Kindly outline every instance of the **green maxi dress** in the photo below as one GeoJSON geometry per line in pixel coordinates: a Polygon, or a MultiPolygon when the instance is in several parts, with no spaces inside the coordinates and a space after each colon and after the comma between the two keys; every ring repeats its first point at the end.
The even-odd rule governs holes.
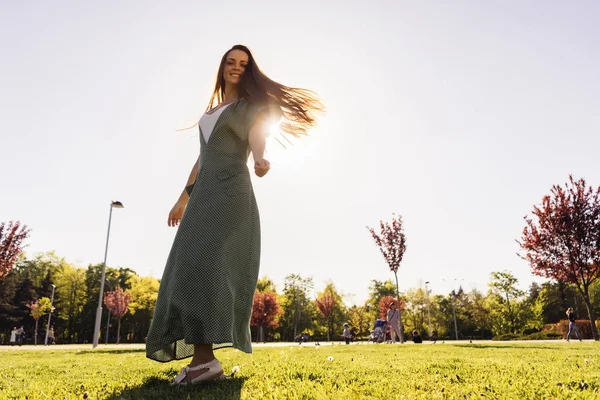
{"type": "Polygon", "coordinates": [[[174,240],[161,281],[153,318],[146,342],[146,357],[163,363],[193,356],[194,344],[213,344],[213,349],[232,347],[248,353],[252,353],[250,322],[253,298],[258,276],[260,259],[260,219],[247,164],[250,152],[248,140],[249,131],[258,113],[266,109],[266,105],[253,104],[242,98],[222,111],[207,142],[200,131],[200,152],[198,173],[193,188],[189,189],[190,198],[174,240]]]}

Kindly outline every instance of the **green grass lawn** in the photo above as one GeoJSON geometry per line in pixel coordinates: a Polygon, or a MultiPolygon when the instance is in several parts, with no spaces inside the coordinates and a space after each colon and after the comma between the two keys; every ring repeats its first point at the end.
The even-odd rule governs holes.
{"type": "Polygon", "coordinates": [[[142,350],[80,350],[10,351],[0,348],[0,398],[17,399],[289,399],[452,399],[457,398],[510,399],[539,399],[558,398],[600,399],[600,358],[599,345],[595,343],[501,343],[476,345],[430,344],[323,346],[317,349],[311,344],[264,348],[256,348],[252,356],[229,349],[217,351],[217,355],[228,374],[235,365],[241,368],[232,380],[182,387],[172,387],[168,384],[187,362],[183,361],[162,364],[147,360],[142,350]]]}

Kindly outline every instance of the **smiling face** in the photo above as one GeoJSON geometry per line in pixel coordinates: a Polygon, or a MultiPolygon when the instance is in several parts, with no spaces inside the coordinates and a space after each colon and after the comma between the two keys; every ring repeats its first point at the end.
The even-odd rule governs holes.
{"type": "Polygon", "coordinates": [[[241,50],[232,50],[227,54],[223,71],[223,78],[227,86],[228,85],[232,85],[237,86],[241,81],[243,75],[246,69],[248,62],[248,54],[241,50]]]}

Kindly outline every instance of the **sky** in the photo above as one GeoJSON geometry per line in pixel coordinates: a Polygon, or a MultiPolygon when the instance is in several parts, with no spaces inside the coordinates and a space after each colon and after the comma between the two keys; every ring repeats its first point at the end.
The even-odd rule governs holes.
{"type": "Polygon", "coordinates": [[[182,190],[199,150],[198,130],[175,131],[194,124],[206,108],[222,54],[234,44],[249,45],[262,71],[284,85],[314,89],[328,109],[311,136],[285,149],[269,138],[268,155],[273,168],[263,179],[253,178],[262,224],[261,276],[269,276],[281,291],[285,276],[292,273],[313,277],[316,292],[332,281],[351,305],[366,301],[370,280],[394,279],[366,228],[399,213],[404,219],[408,247],[398,275],[401,290],[423,286],[427,280],[433,293],[447,293],[455,286],[486,291],[491,271],[510,270],[524,289],[535,280],[527,263],[517,256],[524,219],[555,184],[564,184],[570,174],[600,186],[600,75],[600,3],[593,1],[453,1],[293,2],[232,0],[227,2],[184,1],[24,2],[4,2],[0,7],[0,155],[0,221],[20,220],[31,228],[26,254],[52,250],[77,266],[103,262],[110,200],[122,201],[126,208],[113,211],[107,265],[130,268],[142,275],[161,277],[176,229],[167,227],[167,215],[182,190]]]}

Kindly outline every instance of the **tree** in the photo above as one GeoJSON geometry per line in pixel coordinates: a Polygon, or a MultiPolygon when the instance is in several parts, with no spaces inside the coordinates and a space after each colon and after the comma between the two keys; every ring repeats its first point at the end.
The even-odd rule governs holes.
{"type": "Polygon", "coordinates": [[[357,306],[355,305],[349,308],[348,313],[350,325],[355,331],[355,335],[359,337],[369,333],[370,331],[371,322],[365,306],[357,306]]]}
{"type": "Polygon", "coordinates": [[[62,335],[69,343],[78,342],[81,336],[81,316],[86,300],[86,293],[85,270],[65,263],[57,273],[55,278],[56,282],[56,296],[55,303],[58,310],[57,317],[57,322],[61,320],[62,330],[62,335]]]}
{"type": "Polygon", "coordinates": [[[398,303],[397,299],[391,296],[385,296],[380,300],[378,305],[379,317],[381,319],[387,319],[387,312],[390,308],[392,302],[397,303],[397,308],[399,312],[405,310],[405,303],[402,299],[398,303]]]}
{"type": "Polygon", "coordinates": [[[298,330],[310,327],[312,323],[312,316],[314,305],[310,300],[309,292],[313,287],[313,281],[311,277],[304,278],[296,274],[291,274],[286,277],[284,281],[283,299],[281,306],[284,312],[280,320],[282,331],[282,337],[288,337],[292,336],[292,340],[298,336],[298,330]]]}
{"type": "Polygon", "coordinates": [[[394,283],[389,279],[385,281],[372,280],[369,286],[369,297],[367,301],[367,306],[373,309],[373,310],[377,310],[378,305],[380,301],[383,297],[390,296],[397,296],[396,287],[394,283]]]}
{"type": "Polygon", "coordinates": [[[44,297],[39,300],[36,300],[26,305],[31,310],[31,315],[35,321],[34,340],[34,345],[37,345],[38,332],[38,328],[39,318],[45,315],[46,312],[51,309],[51,301],[48,297],[44,297]]]}
{"type": "Polygon", "coordinates": [[[532,218],[525,217],[526,225],[523,231],[520,246],[525,253],[519,256],[528,261],[534,274],[558,281],[575,285],[582,296],[588,312],[593,338],[599,340],[598,333],[595,324],[596,316],[590,300],[590,287],[600,276],[600,188],[587,187],[584,179],[576,180],[571,175],[564,188],[555,184],[551,190],[551,194],[543,197],[541,206],[534,206],[532,218]]]}
{"type": "Polygon", "coordinates": [[[257,326],[259,331],[257,341],[265,341],[264,328],[276,328],[279,326],[278,317],[283,313],[279,305],[276,294],[274,292],[268,291],[260,292],[256,289],[254,296],[251,319],[251,326],[257,326]]]}
{"type": "Polygon", "coordinates": [[[131,315],[130,320],[130,327],[133,340],[142,342],[150,327],[150,323],[152,318],[157,298],[160,283],[158,279],[151,277],[140,277],[135,275],[131,277],[131,287],[128,291],[131,296],[131,300],[128,307],[131,315]]]}
{"type": "Polygon", "coordinates": [[[23,325],[27,331],[34,327],[34,321],[30,314],[30,309],[26,306],[37,299],[37,296],[34,285],[28,274],[25,275],[25,276],[17,285],[14,298],[12,302],[14,306],[14,313],[13,311],[14,320],[23,325]]]}
{"type": "Polygon", "coordinates": [[[263,277],[258,279],[257,283],[256,288],[259,292],[263,292],[268,291],[276,293],[276,287],[274,283],[270,278],[266,277],[263,277]]]}
{"type": "Polygon", "coordinates": [[[504,309],[505,317],[509,324],[508,331],[512,333],[516,333],[517,324],[516,323],[516,315],[515,304],[511,304],[511,299],[514,303],[519,297],[524,296],[524,292],[516,287],[518,279],[509,272],[506,271],[502,272],[491,272],[491,281],[489,285],[493,293],[500,297],[499,305],[504,309]]]}
{"type": "Polygon", "coordinates": [[[129,304],[131,297],[129,293],[125,292],[118,286],[114,291],[110,291],[105,293],[104,298],[104,303],[113,316],[115,316],[118,320],[117,338],[116,343],[119,344],[120,342],[120,338],[121,318],[127,313],[129,304]]]}
{"type": "Polygon", "coordinates": [[[423,334],[425,331],[424,326],[425,326],[427,310],[427,297],[424,289],[420,288],[415,289],[409,289],[406,294],[406,312],[405,314],[409,331],[416,330],[423,334]]]}
{"type": "MultiPolygon", "coordinates": [[[[393,215],[391,222],[386,222],[380,221],[380,234],[377,234],[374,229],[367,227],[390,269],[394,273],[396,281],[396,294],[399,299],[400,295],[397,273],[406,250],[406,238],[403,229],[402,217],[393,215]]],[[[404,343],[404,329],[402,321],[402,313],[399,308],[400,342],[404,343]]]]}
{"type": "Polygon", "coordinates": [[[14,316],[15,307],[13,302],[15,297],[16,287],[18,283],[17,273],[13,268],[4,279],[0,281],[0,321],[6,321],[4,325],[0,325],[0,330],[5,330],[12,329],[12,325],[17,322],[14,316]]]}
{"type": "Polygon", "coordinates": [[[0,280],[4,279],[12,268],[23,250],[24,245],[24,241],[29,235],[30,231],[26,225],[22,225],[19,221],[16,222],[10,221],[7,226],[4,222],[0,223],[0,280]]]}
{"type": "MultiPolygon", "coordinates": [[[[485,306],[485,296],[481,292],[474,288],[467,296],[468,301],[464,305],[467,309],[467,317],[470,323],[472,331],[466,333],[474,336],[478,336],[482,339],[491,338],[492,334],[489,311],[485,306]]],[[[459,318],[462,316],[459,307],[459,318]]]]}

